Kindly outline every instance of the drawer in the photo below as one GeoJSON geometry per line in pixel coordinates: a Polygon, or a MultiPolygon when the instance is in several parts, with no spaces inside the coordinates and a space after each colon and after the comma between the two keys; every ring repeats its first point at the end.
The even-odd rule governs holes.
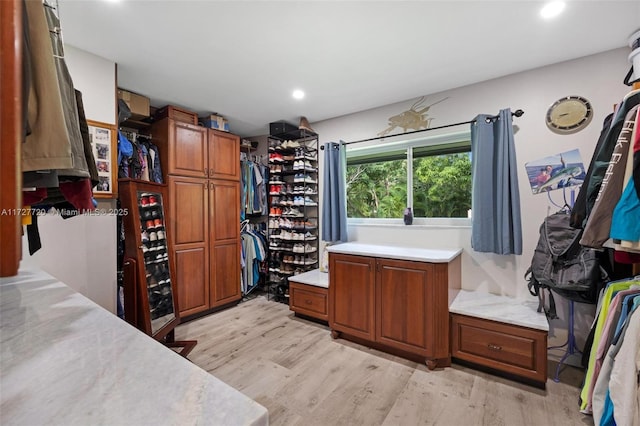
{"type": "Polygon", "coordinates": [[[307,285],[290,281],[289,288],[290,300],[290,309],[297,313],[328,322],[328,290],[324,288],[307,285]]]}
{"type": "Polygon", "coordinates": [[[541,382],[546,382],[547,348],[547,332],[463,315],[451,314],[452,346],[452,357],[488,367],[496,370],[541,382]]]}

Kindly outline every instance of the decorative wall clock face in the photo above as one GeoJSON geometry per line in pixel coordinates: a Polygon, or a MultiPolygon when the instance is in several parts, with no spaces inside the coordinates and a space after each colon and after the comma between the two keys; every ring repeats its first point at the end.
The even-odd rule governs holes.
{"type": "Polygon", "coordinates": [[[546,115],[546,123],[549,129],[554,132],[560,134],[569,134],[577,132],[586,127],[590,122],[593,116],[593,112],[591,104],[586,98],[579,96],[567,96],[558,100],[548,108],[546,115]]]}

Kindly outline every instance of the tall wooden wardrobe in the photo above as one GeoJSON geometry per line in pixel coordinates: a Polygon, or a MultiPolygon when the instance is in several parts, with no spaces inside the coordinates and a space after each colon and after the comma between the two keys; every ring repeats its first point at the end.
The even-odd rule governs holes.
{"type": "Polygon", "coordinates": [[[170,258],[175,263],[175,279],[177,283],[180,317],[190,316],[239,301],[241,297],[240,280],[240,165],[239,156],[240,146],[239,137],[229,133],[202,127],[169,118],[165,118],[152,124],[152,137],[161,154],[161,164],[167,180],[169,194],[168,209],[169,228],[173,241],[170,258]]]}

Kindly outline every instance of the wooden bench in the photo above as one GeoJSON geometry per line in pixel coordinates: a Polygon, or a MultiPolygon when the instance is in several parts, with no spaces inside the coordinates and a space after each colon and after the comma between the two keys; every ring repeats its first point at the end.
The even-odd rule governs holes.
{"type": "Polygon", "coordinates": [[[537,313],[538,299],[522,300],[480,292],[461,290],[449,307],[451,323],[451,354],[453,359],[474,365],[485,367],[491,371],[544,388],[547,377],[547,347],[548,323],[544,313],[537,313]]]}

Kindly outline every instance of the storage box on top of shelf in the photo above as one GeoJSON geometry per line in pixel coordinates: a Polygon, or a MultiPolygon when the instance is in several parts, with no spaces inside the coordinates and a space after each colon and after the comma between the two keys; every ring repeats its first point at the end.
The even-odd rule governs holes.
{"type": "Polygon", "coordinates": [[[298,131],[298,127],[292,124],[285,121],[279,121],[270,123],[270,135],[275,136],[279,135],[298,131]]]}
{"type": "Polygon", "coordinates": [[[118,99],[122,99],[126,103],[129,108],[131,112],[131,119],[136,120],[146,118],[150,116],[150,103],[149,98],[123,89],[118,88],[118,99]]]}
{"type": "Polygon", "coordinates": [[[155,118],[158,120],[168,117],[178,121],[184,122],[196,125],[198,124],[198,118],[196,113],[192,111],[188,110],[184,108],[171,105],[168,105],[158,109],[155,114],[155,118]]]}
{"type": "Polygon", "coordinates": [[[216,129],[228,132],[230,131],[228,119],[216,114],[212,114],[205,117],[200,117],[200,121],[204,127],[207,127],[212,129],[216,129]]]}

